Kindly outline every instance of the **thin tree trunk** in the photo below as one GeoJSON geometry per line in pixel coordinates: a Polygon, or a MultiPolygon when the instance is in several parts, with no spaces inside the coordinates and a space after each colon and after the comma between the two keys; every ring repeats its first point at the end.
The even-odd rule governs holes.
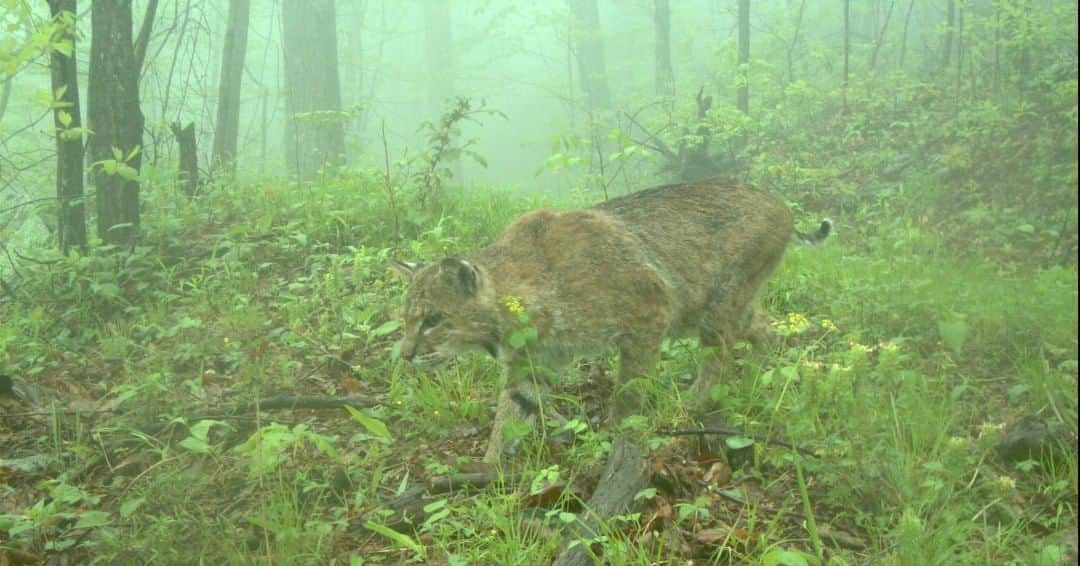
{"type": "Polygon", "coordinates": [[[739,81],[737,91],[737,108],[745,114],[749,114],[749,99],[748,95],[749,69],[750,37],[749,14],[749,0],[739,0],[738,7],[738,62],[739,68],[738,73],[739,81]]]}
{"type": "Polygon", "coordinates": [[[1020,31],[1021,41],[1017,67],[1019,72],[1020,82],[1022,86],[1027,83],[1027,78],[1030,72],[1031,65],[1030,42],[1030,23],[1032,6],[1030,0],[1024,0],[1019,4],[1020,18],[1020,31]]]}
{"type": "Polygon", "coordinates": [[[957,16],[956,55],[957,59],[956,64],[955,90],[958,99],[961,93],[963,67],[964,45],[964,13],[963,6],[957,7],[957,16]]]}
{"type": "Polygon", "coordinates": [[[90,137],[89,149],[91,162],[107,161],[117,165],[116,171],[100,165],[94,168],[93,175],[96,191],[98,236],[107,244],[123,245],[132,242],[138,233],[140,219],[138,182],[125,173],[132,170],[137,173],[141,165],[141,149],[144,120],[139,101],[139,83],[132,36],[131,0],[93,0],[91,12],[91,47],[88,86],[88,118],[94,135],[90,137]]]}
{"type": "Polygon", "coordinates": [[[427,0],[423,1],[425,24],[425,46],[428,69],[428,100],[431,110],[437,113],[442,111],[444,101],[455,96],[453,64],[451,15],[450,11],[449,0],[427,0]]]}
{"type": "Polygon", "coordinates": [[[907,46],[908,34],[910,22],[915,4],[915,0],[911,0],[905,17],[905,21],[902,34],[901,47],[898,64],[898,69],[903,70],[904,69],[907,46]]]}
{"type": "Polygon", "coordinates": [[[787,82],[790,83],[794,81],[793,61],[794,57],[794,51],[797,47],[805,12],[806,0],[801,0],[798,11],[793,37],[786,50],[787,82]]]}
{"type": "Polygon", "coordinates": [[[13,76],[9,76],[4,81],[2,86],[0,86],[0,122],[2,122],[4,116],[9,102],[13,84],[13,76]]]}
{"type": "MultiPolygon", "coordinates": [[[[349,55],[343,68],[342,80],[346,92],[352,95],[344,97],[347,103],[358,105],[364,102],[364,66],[366,62],[363,51],[364,35],[364,22],[368,5],[367,0],[356,0],[353,4],[356,15],[353,25],[353,31],[347,35],[348,41],[347,50],[349,55]]],[[[362,135],[364,127],[364,112],[358,112],[350,127],[356,129],[358,135],[362,135]]]]}
{"type": "Polygon", "coordinates": [[[211,160],[212,167],[221,167],[231,175],[235,173],[239,130],[240,94],[246,51],[249,22],[250,0],[230,0],[228,21],[222,53],[216,126],[211,160]]]}
{"type": "Polygon", "coordinates": [[[1000,89],[1000,49],[1001,35],[1000,31],[1001,21],[1001,9],[999,4],[999,0],[993,0],[992,4],[994,36],[993,41],[993,84],[992,86],[995,93],[1000,89]]]}
{"type": "MultiPolygon", "coordinates": [[[[452,26],[449,0],[425,0],[423,4],[425,23],[425,45],[428,68],[428,104],[432,116],[442,115],[450,109],[446,102],[456,96],[452,26]]],[[[460,183],[463,176],[461,159],[448,162],[453,177],[460,183]]]]}
{"type": "Polygon", "coordinates": [[[82,127],[75,49],[77,30],[75,23],[77,0],[49,0],[50,14],[55,24],[59,26],[61,37],[71,42],[70,56],[54,49],[50,54],[51,86],[58,103],[54,109],[54,125],[56,129],[57,162],[56,185],[58,208],[58,245],[63,254],[67,254],[73,246],[85,252],[87,244],[84,198],[83,171],[84,148],[81,132],[76,131],[82,127]]]}
{"type": "Polygon", "coordinates": [[[573,32],[574,46],[581,82],[585,91],[588,109],[592,110],[611,107],[611,99],[608,85],[606,67],[597,0],[569,0],[571,14],[574,21],[573,32]]]}
{"type": "Polygon", "coordinates": [[[672,96],[674,92],[674,82],[670,43],[670,0],[654,0],[655,56],[655,92],[657,96],[672,96]]]}
{"type": "Polygon", "coordinates": [[[945,34],[943,38],[943,43],[940,61],[940,69],[947,70],[951,65],[951,58],[953,47],[953,40],[956,17],[956,4],[955,0],[947,0],[947,17],[945,34]]]}
{"type": "Polygon", "coordinates": [[[850,0],[844,0],[843,11],[843,79],[842,88],[843,86],[843,109],[846,114],[848,107],[848,97],[850,46],[850,0]]]}
{"type": "Polygon", "coordinates": [[[135,63],[140,75],[144,66],[146,53],[150,39],[157,8],[158,4],[158,0],[149,0],[140,29],[138,36],[135,42],[135,63]]]}
{"type": "Polygon", "coordinates": [[[284,49],[287,117],[285,139],[287,161],[292,172],[302,181],[309,180],[325,165],[337,165],[343,162],[345,149],[343,124],[341,120],[320,118],[309,113],[324,111],[337,111],[341,109],[334,0],[284,0],[282,5],[284,25],[283,44],[284,49]]]}
{"type": "Polygon", "coordinates": [[[884,42],[895,4],[895,0],[892,0],[887,10],[884,22],[877,36],[870,62],[870,70],[872,73],[875,69],[878,56],[880,49],[884,42]]]}

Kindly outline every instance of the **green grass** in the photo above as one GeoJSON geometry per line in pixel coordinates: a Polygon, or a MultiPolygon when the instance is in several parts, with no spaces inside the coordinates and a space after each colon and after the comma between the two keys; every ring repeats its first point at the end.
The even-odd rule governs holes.
{"type": "MultiPolygon", "coordinates": [[[[0,511],[10,545],[33,549],[74,544],[99,563],[150,561],[165,563],[367,563],[532,564],[558,553],[560,514],[576,511],[610,435],[588,423],[604,381],[570,371],[555,390],[552,401],[580,426],[574,445],[549,443],[557,434],[531,436],[514,464],[527,478],[517,485],[438,497],[429,517],[395,532],[360,531],[350,525],[414,480],[460,467],[482,454],[497,392],[498,367],[479,355],[433,375],[420,374],[393,357],[394,315],[405,285],[384,267],[386,257],[425,259],[481,246],[534,201],[481,193],[461,197],[423,218],[401,213],[402,240],[396,243],[385,219],[391,214],[377,184],[364,180],[298,189],[252,186],[215,194],[196,205],[164,198],[145,221],[153,244],[120,264],[102,255],[34,268],[28,293],[51,297],[48,302],[7,304],[0,328],[0,360],[14,376],[119,409],[87,421],[61,415],[32,442],[50,457],[46,471],[12,480],[33,495],[24,507],[0,511]],[[386,425],[389,437],[342,412],[276,411],[199,428],[192,416],[217,413],[216,407],[283,393],[381,395],[384,403],[363,413],[386,425]],[[553,481],[560,487],[554,500],[532,510],[526,494],[553,481]],[[183,417],[188,427],[154,437],[139,431],[147,424],[183,417]],[[105,512],[106,521],[78,526],[91,510],[105,512]],[[349,479],[344,486],[334,484],[337,470],[349,479]]],[[[713,464],[692,461],[692,442],[653,438],[654,459],[678,480],[643,499],[637,513],[607,525],[601,546],[608,564],[642,564],[710,557],[720,563],[829,558],[834,563],[1037,563],[1055,552],[1057,533],[1076,523],[1076,451],[1067,450],[1052,461],[998,462],[993,450],[1003,424],[1031,414],[1076,430],[1077,278],[1073,268],[1021,269],[1004,262],[957,256],[931,232],[898,221],[881,226],[856,216],[824,247],[792,248],[761,298],[783,335],[774,347],[741,356],[713,395],[724,419],[760,437],[781,436],[820,455],[797,457],[781,446],[758,443],[717,490],[703,489],[693,480],[713,464]],[[841,547],[831,534],[849,532],[864,548],[841,547]],[[693,542],[712,528],[727,534],[709,543],[693,542]]],[[[686,426],[688,417],[679,395],[700,354],[692,341],[668,344],[657,378],[647,385],[651,426],[686,426]]]]}

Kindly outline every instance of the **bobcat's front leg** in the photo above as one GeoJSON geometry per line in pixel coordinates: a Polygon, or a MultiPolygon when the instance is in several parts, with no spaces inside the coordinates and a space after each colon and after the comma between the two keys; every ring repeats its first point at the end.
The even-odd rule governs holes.
{"type": "Polygon", "coordinates": [[[507,440],[504,433],[507,425],[514,422],[526,422],[531,429],[534,424],[539,413],[542,400],[542,392],[533,379],[529,378],[512,378],[507,375],[499,398],[492,431],[483,461],[488,464],[498,464],[504,451],[508,448],[513,449],[513,446],[507,446],[507,440]]]}

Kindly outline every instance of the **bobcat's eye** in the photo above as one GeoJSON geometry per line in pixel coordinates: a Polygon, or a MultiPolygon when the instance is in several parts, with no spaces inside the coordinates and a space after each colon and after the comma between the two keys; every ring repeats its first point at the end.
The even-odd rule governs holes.
{"type": "Polygon", "coordinates": [[[421,328],[431,328],[439,324],[443,319],[443,313],[433,313],[424,317],[422,321],[421,328]]]}

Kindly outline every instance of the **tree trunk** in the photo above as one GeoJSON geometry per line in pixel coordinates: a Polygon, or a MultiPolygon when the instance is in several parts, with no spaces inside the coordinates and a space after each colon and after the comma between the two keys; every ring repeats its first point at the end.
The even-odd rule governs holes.
{"type": "Polygon", "coordinates": [[[738,7],[738,73],[737,106],[739,110],[745,114],[749,114],[749,102],[748,93],[749,71],[748,67],[750,46],[749,5],[749,0],[739,0],[738,7]]]}
{"type": "Polygon", "coordinates": [[[250,0],[230,0],[227,26],[222,54],[216,127],[213,143],[211,162],[213,167],[223,167],[230,175],[235,173],[240,105],[240,93],[246,50],[249,22],[250,0]]]}
{"type": "Polygon", "coordinates": [[[9,102],[13,83],[13,76],[9,75],[0,87],[0,122],[2,122],[4,116],[9,102]]]}
{"type": "Polygon", "coordinates": [[[454,65],[452,45],[451,17],[449,7],[449,0],[425,0],[423,4],[425,23],[425,46],[428,69],[428,99],[429,107],[436,115],[443,110],[444,101],[455,96],[453,64],[454,65]]]}
{"type": "Polygon", "coordinates": [[[174,122],[171,127],[178,144],[180,155],[178,177],[180,187],[189,198],[194,196],[200,185],[200,180],[198,166],[197,150],[194,123],[190,123],[182,128],[180,122],[174,122]]]}
{"type": "Polygon", "coordinates": [[[97,165],[92,169],[96,191],[98,236],[106,243],[121,245],[132,242],[139,230],[139,182],[130,175],[131,170],[137,173],[141,165],[141,148],[144,117],[140,109],[138,75],[132,38],[132,0],[93,0],[91,11],[91,47],[88,86],[88,109],[89,125],[94,134],[90,137],[89,148],[91,162],[109,161],[114,167],[97,165]]]}
{"type": "Polygon", "coordinates": [[[963,6],[958,6],[957,11],[956,54],[957,59],[956,64],[955,89],[957,97],[961,96],[963,68],[964,46],[964,13],[963,6]]]}
{"type": "Polygon", "coordinates": [[[872,52],[869,71],[874,72],[876,67],[879,51],[884,42],[895,4],[895,0],[891,1],[887,10],[883,25],[882,25],[879,33],[877,33],[876,40],[872,52]]]}
{"type": "Polygon", "coordinates": [[[291,172],[302,181],[311,179],[318,170],[326,165],[337,165],[343,162],[345,149],[343,121],[335,116],[310,115],[310,113],[341,110],[334,0],[283,0],[285,80],[287,121],[285,134],[286,156],[291,172]]]}
{"type": "Polygon", "coordinates": [[[58,246],[65,255],[74,246],[85,252],[87,241],[84,200],[83,171],[84,149],[82,135],[78,130],[82,127],[77,71],[75,53],[77,0],[49,0],[50,14],[55,24],[59,26],[58,35],[71,42],[70,56],[54,49],[50,54],[51,86],[57,103],[54,109],[54,122],[57,151],[57,170],[56,185],[58,205],[58,246]]]}
{"type": "Polygon", "coordinates": [[[149,0],[146,9],[140,30],[135,43],[135,65],[140,75],[144,67],[146,52],[149,44],[154,21],[158,4],[158,0],[149,0]]]}
{"type": "Polygon", "coordinates": [[[654,0],[655,56],[655,92],[657,96],[674,96],[674,82],[670,43],[670,0],[654,0]]]}
{"type": "MultiPolygon", "coordinates": [[[[450,110],[446,102],[456,96],[453,41],[450,5],[449,0],[425,0],[423,4],[425,23],[425,47],[428,66],[428,106],[433,119],[450,110]]],[[[455,159],[447,163],[453,177],[461,183],[463,175],[461,159],[455,159]]]]}
{"type": "Polygon", "coordinates": [[[597,0],[569,0],[570,12],[574,23],[573,30],[574,48],[581,82],[586,95],[587,106],[590,111],[610,107],[611,101],[607,78],[606,67],[597,0]]]}
{"type": "Polygon", "coordinates": [[[801,0],[798,10],[792,39],[786,50],[787,82],[789,83],[794,82],[794,73],[793,68],[794,56],[794,52],[798,44],[800,34],[805,12],[806,0],[801,0]]]}
{"type": "Polygon", "coordinates": [[[915,0],[911,0],[905,18],[902,35],[900,52],[898,64],[898,69],[903,70],[904,69],[906,53],[909,27],[915,3],[915,0]]]}
{"type": "Polygon", "coordinates": [[[843,91],[843,109],[846,114],[848,107],[848,99],[847,99],[849,79],[850,31],[850,0],[844,0],[843,11],[843,81],[842,85],[843,91]]]}
{"type": "Polygon", "coordinates": [[[940,59],[941,70],[946,70],[950,67],[953,47],[953,40],[956,12],[956,4],[955,0],[947,0],[947,17],[945,33],[943,39],[942,51],[940,59]]]}
{"type": "MultiPolygon", "coordinates": [[[[355,0],[352,4],[355,13],[351,24],[353,31],[346,35],[347,39],[345,49],[349,55],[344,60],[342,81],[346,95],[344,97],[346,104],[358,105],[364,103],[364,68],[365,60],[363,51],[364,33],[363,29],[368,5],[367,0],[355,0]]],[[[350,129],[354,129],[360,137],[364,129],[364,112],[357,112],[356,116],[351,122],[350,129]]]]}
{"type": "Polygon", "coordinates": [[[1019,18],[1019,30],[1021,38],[1017,60],[1017,65],[1021,87],[1026,84],[1031,68],[1031,52],[1030,48],[1031,40],[1031,21],[1033,8],[1030,0],[1023,0],[1018,4],[1019,18]]]}

